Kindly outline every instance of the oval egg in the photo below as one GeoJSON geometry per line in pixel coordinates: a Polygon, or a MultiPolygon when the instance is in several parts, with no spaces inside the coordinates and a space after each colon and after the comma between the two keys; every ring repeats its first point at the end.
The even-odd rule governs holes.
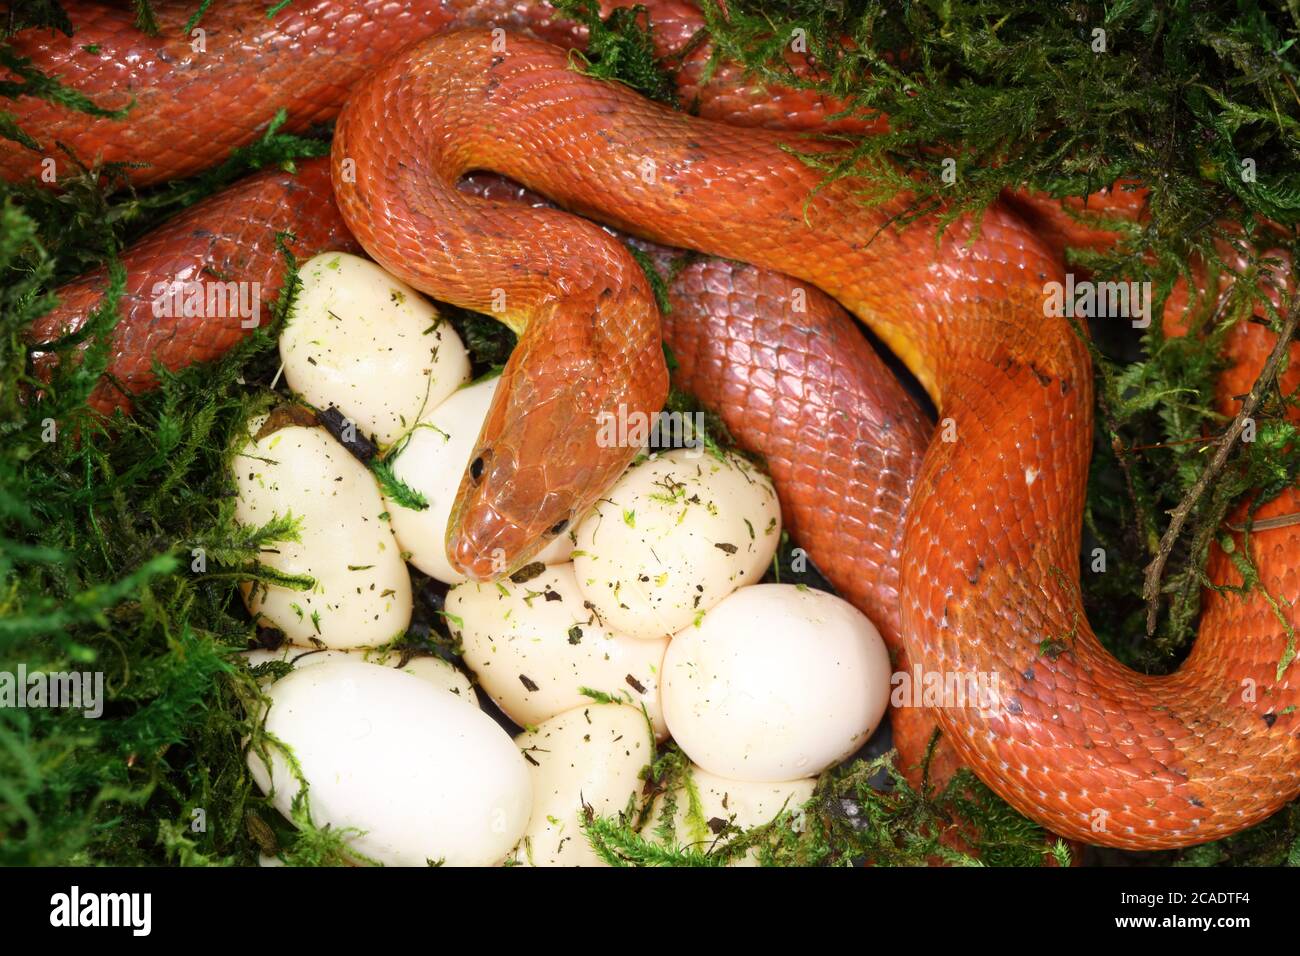
{"type": "Polygon", "coordinates": [[[528,758],[533,791],[531,819],[515,857],[521,863],[538,866],[600,866],[606,864],[590,846],[580,821],[588,810],[596,816],[618,816],[643,787],[639,772],[654,759],[654,748],[643,714],[626,705],[593,704],[558,715],[516,738],[516,744],[528,758]]]}
{"type": "Polygon", "coordinates": [[[265,419],[257,418],[249,423],[250,439],[232,461],[238,494],[235,515],[240,525],[253,529],[278,516],[297,519],[299,541],[280,540],[258,556],[259,563],[284,574],[308,576],[315,584],[304,591],[278,584],[240,585],[250,612],[271,622],[293,643],[312,646],[316,640],[333,649],[383,645],[405,632],[411,619],[412,599],[409,575],[390,526],[381,516],[385,509],[371,472],[321,428],[289,425],[256,438],[265,419]]]}
{"type": "Polygon", "coordinates": [[[720,457],[690,448],[664,452],[634,463],[577,527],[573,560],[579,586],[610,628],[636,637],[655,638],[671,635],[694,622],[736,588],[760,578],[774,555],[780,538],[780,509],[772,482],[741,457],[729,453],[720,457]]]}
{"type": "MultiPolygon", "coordinates": [[[[523,833],[530,817],[533,790],[527,762],[508,736],[490,717],[415,676],[358,661],[331,660],[290,673],[266,689],[271,702],[265,725],[268,732],[291,748],[306,781],[313,822],[318,826],[361,831],[347,839],[357,855],[389,865],[420,866],[439,861],[448,865],[481,866],[502,863],[523,833]]],[[[300,786],[282,752],[269,744],[270,767],[251,749],[248,759],[253,778],[287,819],[300,786]]]]}
{"type": "Polygon", "coordinates": [[[856,751],[877,727],[888,702],[891,672],[888,652],[874,625],[853,606],[833,595],[792,585],[766,584],[743,588],[720,602],[699,623],[674,635],[665,657],[660,693],[670,734],[693,761],[712,773],[734,780],[779,782],[817,775],[856,751]]]}
{"type": "Polygon", "coordinates": [[[328,252],[313,257],[300,267],[301,286],[278,344],[289,387],[318,409],[334,405],[366,435],[373,435],[383,447],[394,442],[424,414],[446,398],[470,378],[470,359],[457,333],[417,291],[393,277],[374,262],[346,253],[328,252]]]}
{"type": "Polygon", "coordinates": [[[424,655],[411,657],[403,664],[401,653],[394,651],[322,650],[285,645],[275,650],[253,650],[243,655],[250,668],[272,661],[288,662],[297,670],[331,661],[357,661],[395,669],[416,677],[476,707],[479,703],[470,679],[451,663],[436,656],[424,655]]]}
{"type": "Polygon", "coordinates": [[[591,702],[583,687],[615,696],[624,694],[635,707],[645,706],[660,738],[667,736],[658,694],[659,676],[668,639],[649,640],[633,638],[608,630],[594,611],[585,605],[570,563],[548,567],[536,576],[518,584],[508,579],[492,583],[467,582],[453,587],[446,597],[445,610],[453,635],[461,641],[465,663],[476,675],[481,686],[510,718],[521,726],[534,726],[558,714],[591,702]]]}

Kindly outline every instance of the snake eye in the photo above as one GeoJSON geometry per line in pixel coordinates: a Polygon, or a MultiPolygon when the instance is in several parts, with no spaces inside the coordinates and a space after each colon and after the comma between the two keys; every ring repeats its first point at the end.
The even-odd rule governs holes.
{"type": "Polygon", "coordinates": [[[485,460],[483,455],[478,455],[469,466],[469,475],[472,482],[476,484],[481,480],[485,469],[485,460]]]}
{"type": "Polygon", "coordinates": [[[548,530],[547,534],[552,537],[557,536],[565,531],[569,524],[569,519],[565,518],[558,522],[548,530]]]}

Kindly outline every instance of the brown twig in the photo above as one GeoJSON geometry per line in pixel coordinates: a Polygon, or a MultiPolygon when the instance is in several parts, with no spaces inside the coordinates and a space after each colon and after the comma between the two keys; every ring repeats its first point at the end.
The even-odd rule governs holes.
{"type": "Polygon", "coordinates": [[[1173,441],[1151,444],[1126,446],[1125,451],[1132,453],[1153,450],[1159,450],[1194,444],[1209,444],[1219,440],[1220,436],[1208,435],[1173,441]]]}
{"type": "Polygon", "coordinates": [[[1233,422],[1219,440],[1217,450],[1213,459],[1171,514],[1170,523],[1161,539],[1157,554],[1146,569],[1143,595],[1147,605],[1147,636],[1154,634],[1157,623],[1163,571],[1186,521],[1210,484],[1221,471],[1248,421],[1253,415],[1266,390],[1272,385],[1300,321],[1300,292],[1293,299],[1277,340],[1261,372],[1233,422]]]}
{"type": "Polygon", "coordinates": [[[1300,512],[1296,512],[1265,519],[1255,520],[1243,525],[1229,525],[1229,529],[1235,532],[1243,532],[1248,531],[1255,532],[1271,530],[1300,525],[1300,512]]]}

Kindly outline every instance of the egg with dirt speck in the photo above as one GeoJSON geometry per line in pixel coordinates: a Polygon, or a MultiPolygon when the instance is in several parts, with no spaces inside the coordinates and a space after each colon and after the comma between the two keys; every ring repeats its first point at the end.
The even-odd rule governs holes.
{"type": "Polygon", "coordinates": [[[471,377],[469,356],[457,333],[421,294],[367,259],[341,252],[325,252],[305,262],[298,271],[301,284],[278,342],[286,380],[293,390],[318,409],[335,405],[360,433],[386,447],[408,432],[419,418],[447,398],[471,377]]]}
{"type": "Polygon", "coordinates": [[[371,471],[322,428],[314,426],[309,412],[292,405],[248,422],[247,434],[231,461],[238,495],[234,512],[238,524],[252,532],[279,518],[288,527],[262,544],[256,556],[260,577],[240,584],[246,605],[254,617],[281,630],[292,644],[338,648],[369,647],[387,644],[407,630],[413,609],[409,574],[387,518],[377,485],[371,471]]]}
{"type": "Polygon", "coordinates": [[[590,845],[583,823],[596,816],[618,819],[643,786],[641,771],[654,760],[653,741],[643,713],[627,705],[594,703],[556,716],[516,738],[516,743],[528,761],[533,790],[533,803],[529,825],[513,859],[524,864],[538,866],[600,866],[606,863],[590,845]]]}
{"type": "Polygon", "coordinates": [[[667,735],[657,688],[667,639],[636,639],[609,629],[579,590],[571,563],[541,568],[530,578],[487,583],[469,582],[457,585],[446,595],[445,614],[453,636],[460,642],[466,665],[474,672],[483,688],[510,718],[521,726],[536,725],[558,714],[591,703],[588,689],[625,699],[635,707],[644,707],[660,739],[667,735]]]}
{"type": "Polygon", "coordinates": [[[771,562],[780,539],[781,515],[772,481],[741,456],[687,448],[655,454],[632,465],[577,527],[573,563],[580,588],[610,628],[632,636],[655,639],[670,635],[695,622],[736,588],[760,579],[771,562]]]}

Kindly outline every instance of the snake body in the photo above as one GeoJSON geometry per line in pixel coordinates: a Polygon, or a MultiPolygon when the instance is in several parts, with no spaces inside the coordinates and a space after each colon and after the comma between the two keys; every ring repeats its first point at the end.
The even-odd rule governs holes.
{"type": "MultiPolygon", "coordinates": [[[[577,212],[647,239],[751,263],[718,273],[702,266],[680,279],[668,333],[692,383],[749,446],[768,451],[793,527],[844,594],[876,611],[913,665],[931,673],[993,676],[999,693],[993,708],[943,707],[933,710],[956,754],[1012,805],[1062,835],[1093,843],[1143,849],[1188,845],[1230,834],[1265,817],[1300,792],[1300,686],[1286,661],[1287,629],[1263,594],[1207,593],[1196,648],[1176,674],[1161,678],[1134,673],[1107,654],[1088,627],[1077,589],[1082,506],[1092,435],[1092,377],[1086,348],[1065,320],[1043,315],[1044,284],[1062,278],[1059,231],[1031,205],[1010,197],[987,210],[978,234],[960,220],[936,242],[933,221],[887,228],[906,200],[864,211],[843,181],[810,196],[820,177],[786,152],[791,134],[727,125],[676,113],[573,71],[564,48],[519,36],[472,30],[439,36],[349,74],[350,99],[336,129],[333,179],[344,223],[371,256],[439,298],[488,309],[492,288],[505,291],[504,317],[524,333],[480,443],[480,478],[468,473],[452,553],[473,573],[495,547],[522,558],[542,534],[575,514],[626,461],[627,450],[586,445],[586,415],[612,401],[650,409],[664,393],[655,311],[640,270],[608,235],[562,213],[466,195],[455,182],[470,169],[494,169],[577,212]],[[789,277],[768,300],[822,290],[872,328],[927,387],[945,425],[916,460],[926,423],[894,395],[861,384],[876,373],[830,300],[817,299],[819,316],[750,321],[731,303],[711,322],[708,299],[738,288],[753,303],[773,272],[789,277]],[[891,449],[882,485],[873,485],[858,459],[870,447],[891,449]],[[850,417],[870,408],[869,424],[856,431],[850,417]],[[904,525],[893,509],[910,499],[904,525]]],[[[1249,538],[1262,586],[1294,624],[1296,536],[1277,527],[1249,538]]],[[[99,128],[82,146],[89,157],[151,157],[158,130],[122,145],[122,135],[99,128]]],[[[1230,356],[1236,382],[1258,369],[1267,340],[1258,328],[1230,356]]],[[[816,109],[799,110],[790,99],[754,125],[810,128],[816,109]]],[[[750,91],[732,99],[716,88],[695,101],[744,113],[757,100],[750,91]]],[[[1215,584],[1241,583],[1229,556],[1215,549],[1207,570],[1215,584]]],[[[244,67],[269,96],[281,51],[244,67]]],[[[1257,517],[1300,511],[1296,493],[1287,489],[1257,517]]],[[[304,16],[353,7],[363,16],[386,16],[371,5],[317,3],[304,16]]],[[[689,10],[669,4],[669,33],[690,24],[689,10]]],[[[184,156],[139,179],[193,170],[184,156]]],[[[0,154],[5,175],[27,170],[11,149],[0,154]]],[[[431,20],[429,30],[494,21],[431,20]]],[[[1218,398],[1228,412],[1241,394],[1228,388],[1218,398]]],[[[512,18],[547,12],[511,6],[512,18]]]]}

